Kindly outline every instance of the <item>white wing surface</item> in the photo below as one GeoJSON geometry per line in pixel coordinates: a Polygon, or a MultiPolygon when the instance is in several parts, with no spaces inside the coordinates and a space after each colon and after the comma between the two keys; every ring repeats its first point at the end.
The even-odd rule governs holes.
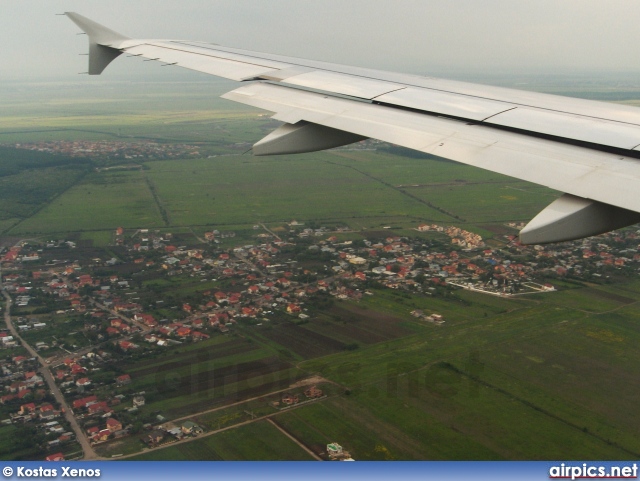
{"type": "Polygon", "coordinates": [[[114,58],[123,53],[243,82],[243,86],[224,95],[228,99],[274,112],[273,118],[286,123],[253,146],[255,156],[307,152],[349,144],[367,138],[374,138],[546,186],[566,193],[536,216],[519,234],[523,243],[555,242],[585,237],[640,222],[640,109],[620,105],[359,68],[229,48],[191,41],[130,39],[75,13],[66,14],[89,35],[90,46],[89,74],[99,74],[114,58]]]}

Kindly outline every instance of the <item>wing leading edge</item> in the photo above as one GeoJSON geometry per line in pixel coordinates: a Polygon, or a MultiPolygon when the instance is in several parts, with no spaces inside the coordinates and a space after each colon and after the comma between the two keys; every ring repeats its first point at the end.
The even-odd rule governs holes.
{"type": "Polygon", "coordinates": [[[254,155],[267,155],[307,152],[344,145],[370,137],[543,185],[566,193],[541,212],[520,233],[520,241],[528,244],[564,241],[598,234],[640,222],[640,196],[636,195],[640,177],[640,109],[598,102],[365,69],[235,49],[191,41],[131,39],[76,13],[66,13],[90,37],[89,74],[100,74],[109,63],[123,53],[190,69],[242,82],[254,81],[222,96],[228,99],[274,112],[273,118],[286,123],[254,146],[254,155]]]}

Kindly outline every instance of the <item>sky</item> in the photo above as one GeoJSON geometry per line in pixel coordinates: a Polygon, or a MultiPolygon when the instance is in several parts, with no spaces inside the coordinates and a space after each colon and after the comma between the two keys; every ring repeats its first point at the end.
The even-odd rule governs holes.
{"type": "MultiPolygon", "coordinates": [[[[640,72],[640,2],[633,0],[540,0],[525,2],[508,0],[159,0],[0,0],[0,80],[41,81],[52,79],[77,81],[79,72],[86,71],[87,57],[78,55],[87,52],[87,39],[70,20],[58,13],[75,11],[132,38],[164,38],[208,41],[227,46],[381,69],[444,77],[457,78],[466,74],[515,73],[542,74],[600,72],[640,72]]],[[[137,59],[117,59],[103,74],[103,79],[140,78],[167,74],[166,70],[137,59]]],[[[203,75],[187,71],[178,75],[188,78],[203,75]]]]}

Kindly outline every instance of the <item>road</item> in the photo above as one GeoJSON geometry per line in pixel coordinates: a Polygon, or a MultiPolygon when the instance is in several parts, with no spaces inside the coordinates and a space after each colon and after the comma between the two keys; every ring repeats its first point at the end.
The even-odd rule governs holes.
{"type": "Polygon", "coordinates": [[[290,439],[302,449],[305,451],[312,457],[318,461],[323,461],[323,459],[321,458],[304,444],[299,440],[292,435],[278,424],[270,418],[266,420],[271,424],[283,434],[290,439]]]}
{"type": "Polygon", "coordinates": [[[266,231],[272,235],[279,241],[281,241],[281,239],[279,235],[278,235],[267,227],[264,223],[261,223],[260,226],[262,226],[266,231]]]}
{"type": "MultiPolygon", "coordinates": [[[[40,372],[42,376],[56,400],[64,411],[65,418],[69,423],[76,436],[77,441],[81,445],[83,452],[83,459],[88,460],[99,458],[93,449],[66,402],[62,393],[56,384],[50,370],[45,361],[28,343],[21,338],[12,322],[11,313],[12,300],[10,296],[2,286],[2,294],[6,301],[6,308],[4,312],[4,320],[13,337],[18,340],[31,356],[37,359],[41,366],[40,372]]],[[[0,281],[2,277],[2,271],[0,265],[0,281]]]]}

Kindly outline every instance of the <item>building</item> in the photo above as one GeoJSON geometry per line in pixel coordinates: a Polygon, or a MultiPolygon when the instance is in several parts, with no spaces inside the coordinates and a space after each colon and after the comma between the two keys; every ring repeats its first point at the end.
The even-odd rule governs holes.
{"type": "Polygon", "coordinates": [[[160,430],[156,429],[143,438],[143,441],[151,447],[158,445],[164,438],[164,432],[160,430]]]}
{"type": "Polygon", "coordinates": [[[107,420],[106,425],[107,429],[112,433],[123,430],[122,429],[122,425],[119,421],[112,417],[111,417],[107,420]]]}
{"type": "Polygon", "coordinates": [[[46,457],[45,460],[46,461],[64,461],[65,459],[63,453],[59,452],[59,453],[52,454],[46,457]]]}
{"type": "Polygon", "coordinates": [[[304,391],[305,396],[312,399],[314,398],[318,398],[323,396],[323,392],[315,386],[311,386],[311,387],[304,391]]]}
{"type": "Polygon", "coordinates": [[[181,428],[182,433],[186,435],[189,434],[199,434],[203,432],[202,428],[201,428],[196,424],[190,421],[186,421],[182,423],[181,428]]]}

